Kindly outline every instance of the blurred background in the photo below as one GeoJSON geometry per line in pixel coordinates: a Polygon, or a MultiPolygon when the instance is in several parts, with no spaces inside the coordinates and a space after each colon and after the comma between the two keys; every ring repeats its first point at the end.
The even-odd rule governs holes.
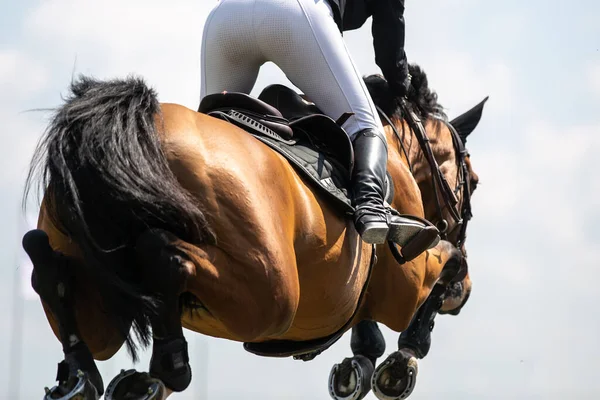
{"type": "MultiPolygon", "coordinates": [[[[600,180],[595,169],[600,149],[600,3],[593,1],[545,1],[407,0],[407,57],[423,67],[451,119],[489,95],[482,121],[467,143],[481,183],[473,199],[474,218],[469,227],[467,245],[474,289],[470,301],[458,317],[438,316],[431,352],[421,363],[417,385],[411,399],[600,399],[600,381],[598,374],[600,323],[597,310],[600,249],[600,180]]],[[[157,89],[162,102],[176,102],[196,110],[199,101],[201,36],[205,19],[215,0],[146,1],[0,0],[0,305],[0,399],[41,399],[44,386],[53,386],[57,363],[62,360],[61,346],[52,334],[37,297],[29,287],[30,266],[20,248],[21,235],[36,222],[35,205],[25,215],[20,205],[26,170],[36,142],[48,122],[50,111],[30,111],[58,106],[74,74],[84,73],[104,79],[136,73],[157,89]]],[[[349,334],[312,362],[259,358],[244,351],[241,344],[187,333],[194,379],[190,389],[172,399],[328,399],[327,381],[331,365],[350,355],[349,334]]],[[[345,34],[347,44],[362,74],[379,73],[374,61],[369,21],[362,29],[345,34]]],[[[105,382],[131,364],[124,349],[111,360],[99,363],[105,382]]],[[[261,73],[253,94],[272,83],[289,83],[279,68],[267,63],[261,73]]],[[[397,334],[385,329],[389,353],[396,349],[397,334]]],[[[148,352],[135,368],[148,368],[148,352]]]]}

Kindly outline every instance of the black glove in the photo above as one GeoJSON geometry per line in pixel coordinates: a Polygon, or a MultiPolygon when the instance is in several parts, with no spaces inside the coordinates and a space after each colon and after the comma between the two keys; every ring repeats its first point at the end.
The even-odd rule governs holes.
{"type": "Polygon", "coordinates": [[[404,80],[399,81],[395,80],[389,81],[389,85],[391,90],[395,96],[400,97],[407,97],[411,86],[411,77],[409,73],[404,80]]]}

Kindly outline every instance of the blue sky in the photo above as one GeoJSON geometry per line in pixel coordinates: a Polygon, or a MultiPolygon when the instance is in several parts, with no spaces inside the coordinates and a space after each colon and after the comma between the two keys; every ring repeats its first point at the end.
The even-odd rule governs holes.
{"type": "MultiPolygon", "coordinates": [[[[600,145],[600,3],[593,1],[545,1],[407,0],[407,56],[425,68],[431,84],[452,118],[490,94],[482,122],[468,141],[473,163],[482,183],[473,199],[475,217],[469,228],[468,248],[474,288],[470,302],[459,317],[440,317],[437,321],[430,355],[420,362],[420,373],[413,399],[598,399],[600,392],[596,361],[600,358],[600,322],[597,316],[600,245],[600,180],[595,171],[600,145]]],[[[0,0],[0,136],[0,263],[0,316],[5,328],[0,333],[0,399],[10,398],[18,387],[21,399],[40,398],[45,385],[53,385],[56,363],[62,359],[60,344],[52,335],[38,301],[28,299],[27,293],[13,287],[13,278],[28,270],[20,261],[21,216],[19,206],[24,174],[36,141],[47,122],[48,113],[25,111],[58,105],[74,71],[106,78],[134,73],[142,75],[158,90],[161,100],[197,107],[199,93],[200,43],[204,19],[214,0],[160,2],[149,0],[86,2],[67,0],[9,2],[0,0]],[[11,382],[10,345],[13,289],[22,294],[23,341],[20,383],[11,382]]],[[[327,379],[331,365],[349,355],[348,336],[311,363],[260,358],[245,353],[240,344],[188,334],[195,378],[192,389],[172,398],[249,399],[327,399],[327,379]]],[[[373,61],[369,27],[344,35],[362,74],[379,72],[373,61]]],[[[111,361],[100,363],[106,384],[120,369],[131,366],[123,351],[111,361]]],[[[287,82],[279,69],[267,64],[260,75],[256,90],[274,82],[287,82]]],[[[385,330],[389,353],[394,350],[397,334],[385,330]]],[[[147,366],[147,355],[137,369],[147,366]]]]}

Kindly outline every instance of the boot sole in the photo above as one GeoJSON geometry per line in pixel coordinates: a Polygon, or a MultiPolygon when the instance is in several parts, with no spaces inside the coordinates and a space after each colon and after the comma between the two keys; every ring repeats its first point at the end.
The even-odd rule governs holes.
{"type": "Polygon", "coordinates": [[[362,229],[358,232],[364,242],[371,244],[382,244],[386,242],[389,231],[389,228],[387,224],[383,222],[373,222],[368,224],[362,229]]]}
{"type": "Polygon", "coordinates": [[[393,242],[402,247],[406,246],[409,242],[419,234],[425,227],[420,224],[416,224],[404,223],[402,224],[394,224],[390,225],[389,235],[387,239],[393,242]]]}

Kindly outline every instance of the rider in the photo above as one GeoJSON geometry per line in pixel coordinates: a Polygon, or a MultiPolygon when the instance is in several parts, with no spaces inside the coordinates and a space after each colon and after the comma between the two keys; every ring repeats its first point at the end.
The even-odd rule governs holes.
{"type": "Polygon", "coordinates": [[[271,61],[280,67],[290,81],[301,90],[326,114],[335,120],[347,111],[355,114],[342,126],[354,142],[355,158],[353,182],[353,199],[356,211],[354,217],[355,227],[366,243],[383,243],[390,239],[403,247],[420,233],[419,252],[429,248],[438,236],[434,227],[412,217],[393,215],[384,203],[385,179],[387,160],[387,144],[384,130],[366,86],[351,58],[342,38],[342,31],[359,28],[371,15],[373,19],[372,30],[376,62],[397,96],[405,96],[410,84],[407,61],[404,49],[404,0],[220,0],[209,15],[204,28],[201,57],[201,98],[207,95],[224,91],[250,93],[256,81],[260,67],[266,62],[271,61]]]}

